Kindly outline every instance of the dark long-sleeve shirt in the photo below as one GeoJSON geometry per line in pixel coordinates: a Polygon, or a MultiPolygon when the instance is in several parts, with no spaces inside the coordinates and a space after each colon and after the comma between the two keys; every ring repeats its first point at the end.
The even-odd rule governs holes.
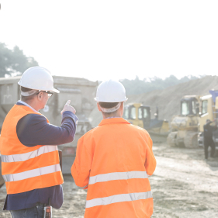
{"type": "Polygon", "coordinates": [[[204,138],[208,139],[212,139],[212,137],[213,131],[217,129],[217,128],[218,127],[214,126],[209,125],[213,122],[209,122],[203,126],[204,130],[204,138]]]}
{"type": "MultiPolygon", "coordinates": [[[[76,124],[78,120],[76,115],[69,111],[65,111],[62,115],[62,121],[60,127],[47,123],[46,117],[36,114],[29,114],[20,119],[16,127],[17,135],[21,143],[26,146],[31,147],[38,145],[58,145],[68,143],[73,141],[76,130],[76,124]]],[[[46,188],[38,189],[22,193],[15,194],[11,194],[7,195],[5,202],[4,209],[9,210],[17,210],[34,207],[37,202],[47,204],[49,197],[51,201],[51,205],[55,208],[60,208],[63,203],[63,190],[61,185],[56,186],[46,188]]],[[[23,102],[19,101],[16,105],[28,105],[23,102]]]]}

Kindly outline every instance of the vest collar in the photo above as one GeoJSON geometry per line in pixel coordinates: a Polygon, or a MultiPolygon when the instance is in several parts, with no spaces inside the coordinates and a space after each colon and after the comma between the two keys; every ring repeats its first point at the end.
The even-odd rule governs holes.
{"type": "Polygon", "coordinates": [[[16,103],[19,103],[28,107],[34,111],[35,112],[40,113],[37,111],[28,104],[27,103],[20,100],[16,103]]]}
{"type": "Polygon", "coordinates": [[[130,124],[128,121],[122,118],[113,118],[109,119],[104,119],[100,122],[99,126],[111,124],[130,124]]]}

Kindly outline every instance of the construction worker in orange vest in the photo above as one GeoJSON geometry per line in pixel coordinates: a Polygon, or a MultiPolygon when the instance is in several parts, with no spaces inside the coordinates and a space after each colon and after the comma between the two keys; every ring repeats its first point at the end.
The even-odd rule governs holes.
{"type": "Polygon", "coordinates": [[[45,206],[49,204],[56,209],[60,208],[63,202],[63,188],[62,190],[63,177],[60,166],[57,145],[67,143],[73,141],[76,129],[76,124],[78,119],[75,113],[75,109],[67,103],[62,110],[62,122],[61,127],[50,125],[48,120],[38,111],[44,108],[49,98],[54,92],[59,93],[59,91],[53,87],[53,79],[50,73],[46,68],[38,67],[32,67],[26,70],[18,83],[21,87],[21,100],[14,105],[7,115],[4,121],[1,133],[0,142],[0,149],[2,165],[2,174],[5,181],[7,196],[5,201],[4,210],[9,210],[13,218],[21,218],[25,217],[30,218],[44,218],[44,209],[49,209],[45,206]]]}
{"type": "Polygon", "coordinates": [[[147,131],[137,126],[131,124],[122,118],[123,113],[124,103],[127,100],[124,87],[119,81],[109,80],[101,83],[97,89],[96,98],[98,110],[102,113],[103,119],[97,127],[91,130],[81,137],[78,142],[76,157],[71,169],[72,175],[77,186],[87,189],[87,195],[84,218],[136,218],[146,218],[151,217],[153,210],[153,200],[150,186],[148,176],[152,175],[156,167],[156,161],[152,151],[152,141],[147,131]]]}

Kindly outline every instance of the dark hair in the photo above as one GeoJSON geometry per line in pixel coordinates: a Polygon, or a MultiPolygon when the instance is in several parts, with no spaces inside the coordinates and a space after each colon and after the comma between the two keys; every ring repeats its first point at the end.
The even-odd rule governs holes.
{"type": "Polygon", "coordinates": [[[118,105],[119,102],[99,102],[99,105],[103,108],[112,108],[118,105]]]}
{"type": "MultiPolygon", "coordinates": [[[[28,101],[32,100],[35,96],[35,94],[34,94],[30,96],[22,96],[21,94],[21,100],[25,102],[28,101]]],[[[21,86],[21,91],[25,92],[29,92],[30,91],[34,89],[32,89],[26,88],[21,86]]]]}
{"type": "MultiPolygon", "coordinates": [[[[103,108],[108,108],[106,109],[112,108],[118,105],[119,102],[99,102],[99,105],[103,108]]],[[[117,111],[112,112],[110,113],[106,113],[102,111],[103,114],[108,117],[113,116],[117,111]]]]}

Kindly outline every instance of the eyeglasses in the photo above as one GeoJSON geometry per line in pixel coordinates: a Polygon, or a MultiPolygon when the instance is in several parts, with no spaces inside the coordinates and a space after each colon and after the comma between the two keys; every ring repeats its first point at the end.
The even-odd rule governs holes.
{"type": "Polygon", "coordinates": [[[48,91],[40,91],[36,93],[37,96],[40,92],[44,92],[48,94],[48,97],[50,97],[55,93],[48,91]]]}
{"type": "Polygon", "coordinates": [[[49,91],[45,91],[48,95],[50,98],[54,93],[49,91]]]}

